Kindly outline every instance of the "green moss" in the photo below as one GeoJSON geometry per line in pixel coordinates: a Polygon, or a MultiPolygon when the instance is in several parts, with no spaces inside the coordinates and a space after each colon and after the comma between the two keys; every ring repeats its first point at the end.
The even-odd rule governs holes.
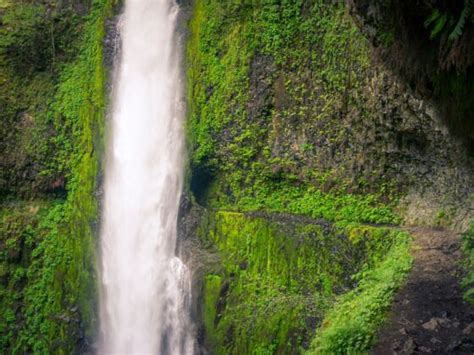
{"type": "MultiPolygon", "coordinates": [[[[359,223],[398,223],[400,219],[395,211],[401,185],[387,178],[385,147],[366,148],[356,153],[352,147],[364,128],[355,126],[362,121],[379,120],[380,106],[371,104],[373,84],[368,79],[371,68],[368,44],[349,18],[342,3],[330,4],[321,0],[300,1],[230,2],[196,0],[190,25],[190,34],[187,48],[188,130],[191,166],[191,188],[200,203],[216,212],[201,233],[206,245],[213,245],[221,260],[219,267],[213,267],[204,282],[204,315],[209,347],[217,353],[298,353],[308,347],[316,329],[332,307],[336,296],[366,282],[362,276],[351,280],[351,274],[364,270],[366,274],[384,272],[398,283],[407,271],[402,267],[393,269],[385,257],[406,246],[406,236],[389,229],[363,226],[359,223]],[[325,219],[336,223],[330,226],[292,221],[288,224],[250,217],[254,211],[269,213],[280,212],[325,219]],[[361,154],[370,155],[370,165],[361,154]]],[[[377,312],[383,310],[395,289],[374,282],[383,297],[380,301],[365,293],[364,300],[372,299],[377,312]]],[[[367,329],[379,323],[381,313],[377,313],[376,319],[367,329]]],[[[382,40],[393,41],[390,33],[382,40]]]]}
{"type": "Polygon", "coordinates": [[[390,306],[394,293],[401,285],[411,267],[412,259],[410,252],[410,237],[405,233],[399,232],[393,236],[395,244],[380,261],[376,263],[370,268],[364,269],[353,277],[359,282],[357,288],[341,296],[337,301],[334,307],[326,316],[321,326],[316,332],[316,336],[312,343],[311,350],[307,353],[316,354],[357,354],[368,353],[374,340],[375,335],[385,318],[386,313],[390,306]]]}
{"type": "MultiPolygon", "coordinates": [[[[54,94],[49,102],[43,102],[48,113],[44,119],[48,126],[54,128],[54,134],[48,140],[55,148],[55,153],[51,156],[42,174],[46,175],[61,172],[66,178],[66,198],[54,201],[49,209],[42,213],[36,225],[30,232],[35,236],[29,261],[13,272],[12,280],[23,280],[21,294],[22,304],[14,314],[14,320],[19,326],[15,332],[5,330],[1,352],[23,353],[27,352],[67,354],[75,351],[84,337],[90,341],[94,335],[97,321],[96,298],[96,279],[94,229],[97,224],[98,206],[94,195],[99,167],[99,157],[102,150],[102,141],[105,107],[105,74],[103,64],[103,41],[106,18],[111,15],[113,0],[96,0],[92,4],[77,42],[77,55],[74,60],[62,64],[56,85],[52,89],[54,94]]],[[[5,205],[5,215],[15,213],[11,206],[5,205]]],[[[14,290],[9,287],[7,294],[14,290]]]]}
{"type": "Polygon", "coordinates": [[[205,277],[204,284],[204,291],[205,299],[203,315],[204,319],[204,325],[207,332],[207,340],[212,348],[217,348],[219,345],[219,338],[216,331],[216,320],[218,320],[220,316],[218,312],[218,303],[221,291],[222,285],[222,276],[210,274],[205,277]]]}
{"type": "Polygon", "coordinates": [[[190,24],[190,35],[187,48],[189,117],[187,126],[191,152],[192,188],[202,204],[221,209],[243,211],[261,210],[270,211],[282,211],[336,220],[385,223],[396,223],[394,185],[375,169],[369,176],[348,177],[343,165],[334,171],[329,160],[341,160],[340,156],[327,157],[322,155],[328,145],[340,155],[348,148],[348,132],[342,119],[351,110],[358,110],[357,116],[366,116],[370,114],[365,108],[363,81],[370,66],[368,45],[348,18],[343,5],[330,5],[318,0],[306,2],[299,1],[267,2],[250,5],[242,1],[229,3],[197,0],[190,24]],[[300,142],[297,148],[294,141],[300,142]]]}
{"type": "Polygon", "coordinates": [[[13,346],[19,330],[24,325],[20,310],[24,304],[25,288],[27,281],[27,271],[31,262],[32,252],[42,240],[45,234],[40,227],[40,222],[47,214],[51,204],[40,201],[11,204],[0,209],[1,224],[0,230],[0,309],[2,316],[0,316],[0,351],[7,353],[13,346]]]}
{"type": "Polygon", "coordinates": [[[214,271],[205,278],[204,295],[204,320],[207,336],[208,346],[218,354],[254,353],[258,354],[289,353],[299,353],[308,346],[316,325],[320,323],[327,311],[331,308],[336,295],[351,289],[357,281],[350,278],[353,273],[378,267],[386,255],[401,242],[398,234],[388,229],[356,225],[348,225],[336,228],[325,224],[306,224],[302,222],[279,222],[232,212],[217,212],[211,218],[201,237],[205,242],[213,244],[221,260],[222,272],[217,275],[214,271]]]}
{"type": "Polygon", "coordinates": [[[276,187],[273,191],[257,192],[254,197],[245,197],[237,203],[237,207],[244,211],[259,210],[265,210],[275,212],[287,212],[306,215],[316,218],[324,218],[333,221],[360,222],[385,223],[393,223],[398,221],[398,218],[390,207],[380,203],[375,195],[354,195],[343,193],[325,193],[313,187],[284,187],[280,188],[276,187]]]}
{"type": "MultiPolygon", "coordinates": [[[[73,5],[54,0],[44,4],[37,2],[23,2],[2,10],[2,25],[0,31],[0,102],[2,109],[0,113],[2,134],[5,142],[5,148],[0,161],[2,167],[0,175],[0,197],[9,199],[38,197],[50,195],[52,190],[56,190],[56,195],[63,194],[66,156],[61,157],[62,147],[52,120],[54,113],[51,107],[63,72],[68,65],[77,58],[87,17],[78,13],[73,5]]],[[[88,11],[88,5],[83,9],[88,11]]]]}
{"type": "Polygon", "coordinates": [[[249,60],[251,55],[250,42],[253,27],[246,21],[230,23],[225,20],[225,9],[234,5],[215,2],[196,1],[190,26],[191,35],[187,48],[189,64],[187,73],[188,79],[188,99],[190,112],[188,126],[189,139],[194,147],[191,163],[195,166],[202,164],[210,167],[218,162],[213,157],[217,147],[217,143],[214,138],[216,133],[220,132],[236,120],[244,120],[246,115],[244,107],[236,107],[248,97],[247,91],[248,81],[247,75],[249,60]],[[231,110],[235,110],[232,117],[227,114],[231,110]],[[226,32],[226,36],[219,36],[222,31],[226,32]]]}
{"type": "Polygon", "coordinates": [[[463,262],[466,273],[461,285],[464,291],[464,298],[468,303],[474,304],[474,223],[471,223],[470,228],[464,233],[463,237],[463,241],[462,248],[464,256],[464,262],[463,262]]]}

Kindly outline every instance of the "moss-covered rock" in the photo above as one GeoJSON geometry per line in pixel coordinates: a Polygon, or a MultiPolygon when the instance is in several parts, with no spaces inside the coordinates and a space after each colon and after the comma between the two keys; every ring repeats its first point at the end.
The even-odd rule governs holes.
{"type": "MultiPolygon", "coordinates": [[[[245,214],[230,212],[210,213],[209,219],[201,225],[199,233],[202,245],[213,257],[208,257],[202,276],[202,287],[200,296],[204,333],[204,346],[213,353],[222,354],[252,353],[257,354],[297,354],[308,348],[315,331],[333,305],[337,295],[342,294],[357,286],[365,276],[351,277],[363,269],[365,273],[380,265],[393,248],[402,248],[409,260],[407,237],[391,229],[354,225],[338,228],[327,222],[285,215],[245,214]]],[[[378,321],[371,331],[372,338],[397,286],[409,269],[405,268],[393,271],[398,281],[385,288],[386,303],[376,309],[378,321]]],[[[374,280],[373,286],[378,285],[374,280]]]]}
{"type": "Polygon", "coordinates": [[[16,196],[34,196],[47,193],[64,194],[65,182],[65,157],[60,154],[64,148],[56,125],[52,122],[53,116],[51,106],[64,65],[74,60],[79,50],[87,13],[91,10],[90,1],[78,1],[74,3],[59,1],[28,1],[19,3],[8,0],[3,2],[0,11],[1,20],[0,29],[0,92],[2,145],[0,183],[0,193],[2,198],[16,196]]]}
{"type": "MultiPolygon", "coordinates": [[[[187,52],[191,189],[200,204],[209,209],[209,220],[201,234],[201,245],[209,262],[203,280],[203,312],[207,346],[219,353],[292,353],[308,345],[314,328],[319,326],[312,350],[321,353],[337,352],[346,347],[358,352],[367,351],[390,303],[393,294],[410,268],[409,237],[403,233],[363,226],[367,223],[390,224],[407,223],[451,226],[461,229],[466,226],[473,208],[474,162],[466,142],[457,140],[442,122],[441,104],[416,94],[407,82],[374,56],[373,45],[354,22],[353,8],[342,2],[298,1],[229,2],[196,0],[190,24],[187,52]],[[303,230],[294,227],[295,221],[277,222],[261,218],[271,212],[288,213],[329,220],[342,229],[320,230],[310,223],[311,237],[305,240],[303,230]],[[356,286],[346,279],[354,273],[359,286],[334,301],[335,295],[356,286]],[[375,241],[370,247],[357,241],[362,234],[375,241]],[[292,264],[295,255],[303,255],[301,268],[292,264]],[[343,319],[353,310],[358,319],[344,323],[343,319]],[[326,270],[325,260],[334,261],[334,268],[326,270]],[[340,254],[326,252],[336,245],[340,254]],[[336,255],[346,255],[345,265],[336,255]],[[381,241],[397,241],[389,247],[381,241]],[[371,256],[384,255],[372,263],[371,256]],[[348,250],[358,255],[346,256],[348,250]]],[[[387,46],[395,43],[397,34],[387,31],[381,39],[387,46]]],[[[438,84],[456,96],[445,80],[438,84]]]]}
{"type": "Polygon", "coordinates": [[[1,97],[8,109],[1,112],[6,118],[2,123],[2,129],[10,132],[5,143],[6,150],[1,162],[7,164],[2,171],[2,201],[1,212],[5,225],[0,240],[1,247],[2,293],[0,330],[1,334],[0,353],[49,353],[66,354],[85,351],[94,340],[97,323],[97,290],[94,237],[98,215],[98,204],[96,199],[106,100],[106,75],[103,60],[103,40],[105,33],[105,21],[111,14],[114,1],[97,0],[92,2],[76,2],[74,6],[63,2],[8,4],[0,10],[7,13],[1,30],[12,36],[24,38],[25,42],[3,42],[9,39],[2,36],[0,72],[5,75],[6,87],[0,90],[1,97]],[[12,55],[12,46],[31,46],[38,46],[38,52],[33,54],[38,63],[29,63],[27,55],[12,55]],[[30,40],[43,26],[50,29],[53,43],[30,40]],[[57,39],[55,25],[69,24],[73,29],[61,29],[57,39]],[[36,196],[34,202],[27,202],[26,197],[36,196]],[[33,11],[35,6],[47,12],[33,11]],[[51,54],[47,50],[54,46],[55,52],[51,54]]]}
{"type": "Polygon", "coordinates": [[[317,0],[249,3],[241,2],[197,1],[194,7],[187,50],[189,115],[188,130],[191,145],[192,189],[202,205],[235,210],[260,210],[302,213],[315,217],[370,222],[397,222],[400,217],[410,223],[437,224],[465,226],[472,203],[474,164],[466,146],[451,136],[439,122],[441,116],[435,105],[415,97],[407,86],[372,57],[371,45],[358,29],[342,3],[329,3],[317,0]],[[344,209],[351,212],[339,214],[344,209]]]}

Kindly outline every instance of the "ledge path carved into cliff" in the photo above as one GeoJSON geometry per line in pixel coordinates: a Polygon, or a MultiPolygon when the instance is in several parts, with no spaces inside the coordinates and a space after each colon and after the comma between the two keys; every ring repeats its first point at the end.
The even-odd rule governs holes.
{"type": "Polygon", "coordinates": [[[460,265],[461,255],[459,234],[441,229],[431,229],[418,227],[406,228],[414,237],[414,265],[406,284],[396,295],[387,324],[379,333],[377,342],[371,353],[375,355],[396,354],[474,354],[474,309],[464,302],[459,284],[462,273],[460,265]]]}

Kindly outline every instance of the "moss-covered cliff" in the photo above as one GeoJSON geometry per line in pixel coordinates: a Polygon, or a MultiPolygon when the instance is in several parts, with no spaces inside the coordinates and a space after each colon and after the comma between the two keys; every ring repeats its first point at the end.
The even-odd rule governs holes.
{"type": "Polygon", "coordinates": [[[418,99],[395,77],[380,64],[371,60],[372,50],[367,40],[357,29],[343,4],[328,4],[322,1],[266,2],[251,5],[245,2],[224,3],[212,1],[196,1],[188,45],[189,135],[192,146],[191,161],[193,176],[191,184],[200,201],[210,206],[244,210],[260,209],[301,213],[317,217],[374,222],[394,222],[401,218],[409,222],[436,224],[464,223],[472,205],[473,164],[466,148],[449,135],[438,121],[439,115],[430,102],[418,99]]]}
{"type": "Polygon", "coordinates": [[[303,1],[226,2],[197,0],[194,5],[187,48],[191,191],[199,203],[211,211],[211,224],[196,234],[201,238],[199,253],[211,264],[202,271],[203,336],[205,347],[219,353],[297,353],[308,347],[311,338],[316,334],[310,351],[323,354],[367,351],[395,291],[410,265],[406,244],[397,244],[397,235],[387,234],[375,243],[381,249],[388,240],[394,246],[381,253],[387,257],[375,266],[362,257],[348,258],[344,250],[358,251],[358,247],[349,243],[335,247],[329,255],[337,271],[339,258],[346,257],[343,274],[346,278],[358,269],[351,262],[365,264],[358,288],[351,292],[337,276],[323,286],[303,283],[308,273],[312,282],[327,280],[324,265],[326,249],[318,244],[327,237],[328,246],[342,242],[329,231],[314,232],[307,240],[293,229],[252,217],[255,210],[270,216],[281,212],[334,221],[338,227],[351,226],[351,233],[364,235],[364,224],[420,224],[466,228],[472,215],[474,163],[465,141],[457,140],[443,124],[441,106],[414,93],[399,72],[393,71],[375,56],[373,46],[356,25],[345,3],[314,0],[303,1]],[[304,255],[302,269],[291,266],[292,255],[304,255]],[[271,248],[274,244],[282,246],[277,252],[271,248]],[[291,300],[301,299],[294,308],[291,300]],[[284,282],[296,285],[297,292],[284,282]],[[246,217],[228,211],[247,213],[246,217]],[[296,271],[287,277],[287,269],[296,271]]]}
{"type": "Polygon", "coordinates": [[[14,3],[7,0],[0,2],[0,11],[2,15],[0,49],[0,72],[2,83],[0,94],[3,138],[2,142],[1,211],[2,221],[0,245],[1,292],[0,313],[0,353],[69,353],[80,351],[93,339],[97,315],[95,304],[96,294],[95,245],[93,235],[98,215],[96,192],[105,108],[105,71],[103,63],[103,42],[106,18],[110,16],[114,1],[103,0],[68,3],[60,1],[14,3]]]}
{"type": "MultiPolygon", "coordinates": [[[[457,140],[460,122],[469,122],[472,104],[471,21],[447,48],[442,41],[453,33],[464,8],[444,1],[416,1],[416,20],[410,21],[409,2],[373,1],[273,0],[252,2],[243,1],[194,0],[178,2],[191,10],[186,51],[189,157],[189,187],[180,212],[180,251],[194,269],[194,312],[200,345],[209,353],[260,354],[313,352],[325,354],[368,351],[397,288],[402,284],[411,264],[410,237],[396,228],[402,222],[466,229],[474,209],[474,164],[469,139],[457,140]],[[424,44],[412,70],[407,71],[416,43],[424,44]],[[421,26],[405,52],[395,50],[421,26]],[[386,7],[401,15],[387,18],[388,11],[367,11],[386,7]],[[449,48],[445,56],[435,56],[438,49],[449,48]],[[430,38],[439,21],[446,23],[430,38]],[[405,60],[389,61],[402,52],[405,60]]],[[[0,163],[0,353],[81,353],[88,350],[94,341],[97,323],[96,232],[104,117],[106,109],[106,73],[112,58],[104,58],[106,20],[111,17],[116,0],[32,1],[0,0],[0,112],[2,135],[0,163]]],[[[466,234],[465,250],[472,254],[471,232],[466,234]]],[[[472,275],[464,280],[467,288],[472,286],[472,275]]],[[[472,270],[472,257],[465,264],[472,270]]]]}
{"type": "Polygon", "coordinates": [[[299,354],[309,349],[317,327],[318,338],[314,342],[312,352],[321,353],[336,353],[347,350],[362,351],[368,349],[388,307],[394,290],[399,286],[410,266],[409,239],[407,234],[388,229],[353,225],[341,228],[326,222],[285,215],[247,214],[223,211],[210,214],[198,232],[203,246],[211,256],[207,256],[208,263],[204,269],[201,300],[204,337],[203,346],[213,354],[299,354]],[[355,317],[352,322],[347,321],[348,311],[355,317]]]}

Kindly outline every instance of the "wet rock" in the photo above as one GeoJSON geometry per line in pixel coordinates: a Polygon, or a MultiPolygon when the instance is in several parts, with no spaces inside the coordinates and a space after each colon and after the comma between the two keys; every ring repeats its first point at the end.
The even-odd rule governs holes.
{"type": "Polygon", "coordinates": [[[55,317],[53,317],[57,320],[61,321],[65,323],[69,323],[71,322],[71,318],[69,316],[65,314],[61,314],[61,315],[55,317]]]}

